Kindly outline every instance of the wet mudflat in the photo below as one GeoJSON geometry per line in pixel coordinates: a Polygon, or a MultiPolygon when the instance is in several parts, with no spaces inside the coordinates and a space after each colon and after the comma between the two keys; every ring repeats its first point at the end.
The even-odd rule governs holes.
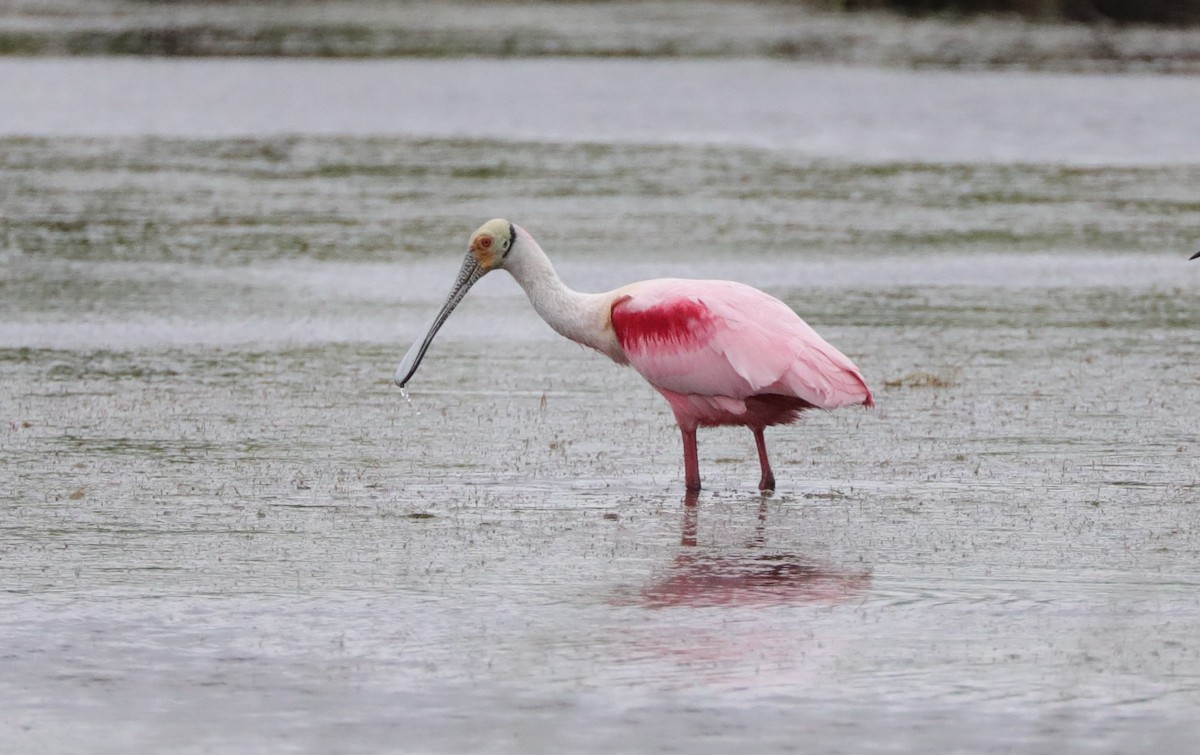
{"type": "Polygon", "coordinates": [[[1200,423],[1199,265],[1185,263],[1200,216],[1200,168],[898,163],[859,164],[742,148],[291,137],[237,140],[5,139],[0,146],[0,528],[0,738],[17,751],[502,751],[825,751],[1186,751],[1200,731],[1193,712],[1200,697],[1200,423]],[[404,401],[389,380],[395,363],[450,283],[468,232],[501,213],[538,235],[569,284],[592,290],[659,275],[737,278],[779,295],[861,365],[876,391],[878,410],[822,414],[770,433],[780,491],[762,499],[750,433],[713,429],[700,436],[705,491],[692,506],[683,496],[680,446],[665,403],[635,375],[558,338],[533,315],[516,285],[499,273],[484,280],[445,328],[404,401]]]}

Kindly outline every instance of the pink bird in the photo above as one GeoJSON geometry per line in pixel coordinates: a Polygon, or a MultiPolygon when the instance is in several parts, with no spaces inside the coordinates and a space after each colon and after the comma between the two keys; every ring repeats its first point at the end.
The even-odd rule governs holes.
{"type": "Polygon", "coordinates": [[[468,252],[451,292],[422,337],[412,345],[396,371],[395,382],[403,389],[412,377],[437,332],[473,284],[489,271],[504,268],[520,283],[537,313],[559,334],[602,353],[619,364],[631,366],[668,400],[682,434],[687,491],[701,488],[696,442],[697,427],[744,425],[754,433],[761,470],[760,491],[775,490],[775,480],[765,447],[764,428],[794,422],[805,409],[831,409],[849,405],[874,406],[871,392],[856,364],[828,343],[781,301],[749,286],[729,281],[660,279],[634,283],[606,293],[582,293],[571,290],[559,278],[544,251],[527,231],[503,219],[492,219],[471,235],[468,252]]]}

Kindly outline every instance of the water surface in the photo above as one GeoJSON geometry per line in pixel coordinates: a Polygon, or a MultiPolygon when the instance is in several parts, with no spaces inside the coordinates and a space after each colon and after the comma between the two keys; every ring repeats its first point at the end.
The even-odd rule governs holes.
{"type": "Polygon", "coordinates": [[[7,139],[0,148],[0,702],[0,739],[13,751],[756,751],[1188,751],[1198,732],[1200,591],[1198,264],[1189,264],[1200,168],[852,164],[766,150],[700,146],[575,145],[433,139],[275,137],[254,139],[7,139]],[[634,374],[560,339],[534,316],[516,285],[499,273],[481,282],[435,343],[404,401],[389,380],[396,361],[449,284],[468,234],[484,218],[504,214],[538,234],[570,283],[591,290],[660,274],[743,279],[782,297],[865,369],[879,408],[823,414],[769,433],[781,490],[762,499],[749,432],[707,430],[699,443],[705,490],[694,503],[683,496],[680,444],[665,403],[634,374]]]}
{"type": "Polygon", "coordinates": [[[870,161],[1037,162],[1080,164],[1171,164],[1200,162],[1200,144],[1193,127],[1200,119],[1200,78],[1144,75],[1064,75],[1018,72],[930,72],[800,65],[768,60],[651,60],[497,59],[322,61],[97,58],[93,59],[0,59],[0,135],[153,135],[215,137],[278,134],[387,135],[521,139],[555,142],[696,143],[782,148],[817,157],[870,161]]]}

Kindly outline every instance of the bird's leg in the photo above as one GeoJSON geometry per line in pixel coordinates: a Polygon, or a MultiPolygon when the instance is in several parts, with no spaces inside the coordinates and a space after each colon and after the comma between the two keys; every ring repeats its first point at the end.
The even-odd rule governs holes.
{"type": "Polygon", "coordinates": [[[760,492],[775,491],[775,480],[768,457],[765,441],[763,428],[753,428],[760,464],[762,476],[759,485],[760,492]]]}
{"type": "Polygon", "coordinates": [[[690,429],[681,426],[685,468],[686,490],[691,491],[698,491],[702,488],[698,465],[696,430],[694,427],[690,429]]]}
{"type": "Polygon", "coordinates": [[[698,510],[699,491],[688,490],[684,498],[684,517],[681,541],[681,545],[687,547],[693,547],[697,546],[698,510]]]}

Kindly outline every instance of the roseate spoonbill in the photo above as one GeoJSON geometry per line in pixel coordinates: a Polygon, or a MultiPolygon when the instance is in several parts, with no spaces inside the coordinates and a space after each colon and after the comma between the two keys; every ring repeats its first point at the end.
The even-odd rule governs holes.
{"type": "Polygon", "coordinates": [[[563,284],[543,250],[527,231],[503,219],[492,219],[472,234],[465,260],[447,298],[421,338],[414,342],[398,366],[394,382],[403,389],[412,377],[439,329],[475,282],[491,270],[504,269],[522,286],[536,312],[559,334],[606,355],[619,364],[631,366],[668,400],[682,434],[687,490],[700,490],[696,437],[697,427],[741,425],[753,430],[761,469],[760,491],[774,490],[775,484],[763,434],[766,426],[794,422],[802,411],[860,404],[873,407],[872,393],[854,363],[826,341],[780,300],[749,286],[731,281],[660,279],[634,283],[606,293],[579,293],[563,284]]]}
{"type": "Polygon", "coordinates": [[[1188,259],[1190,260],[1194,260],[1198,258],[1200,258],[1200,251],[1199,251],[1193,255],[1188,259]]]}

